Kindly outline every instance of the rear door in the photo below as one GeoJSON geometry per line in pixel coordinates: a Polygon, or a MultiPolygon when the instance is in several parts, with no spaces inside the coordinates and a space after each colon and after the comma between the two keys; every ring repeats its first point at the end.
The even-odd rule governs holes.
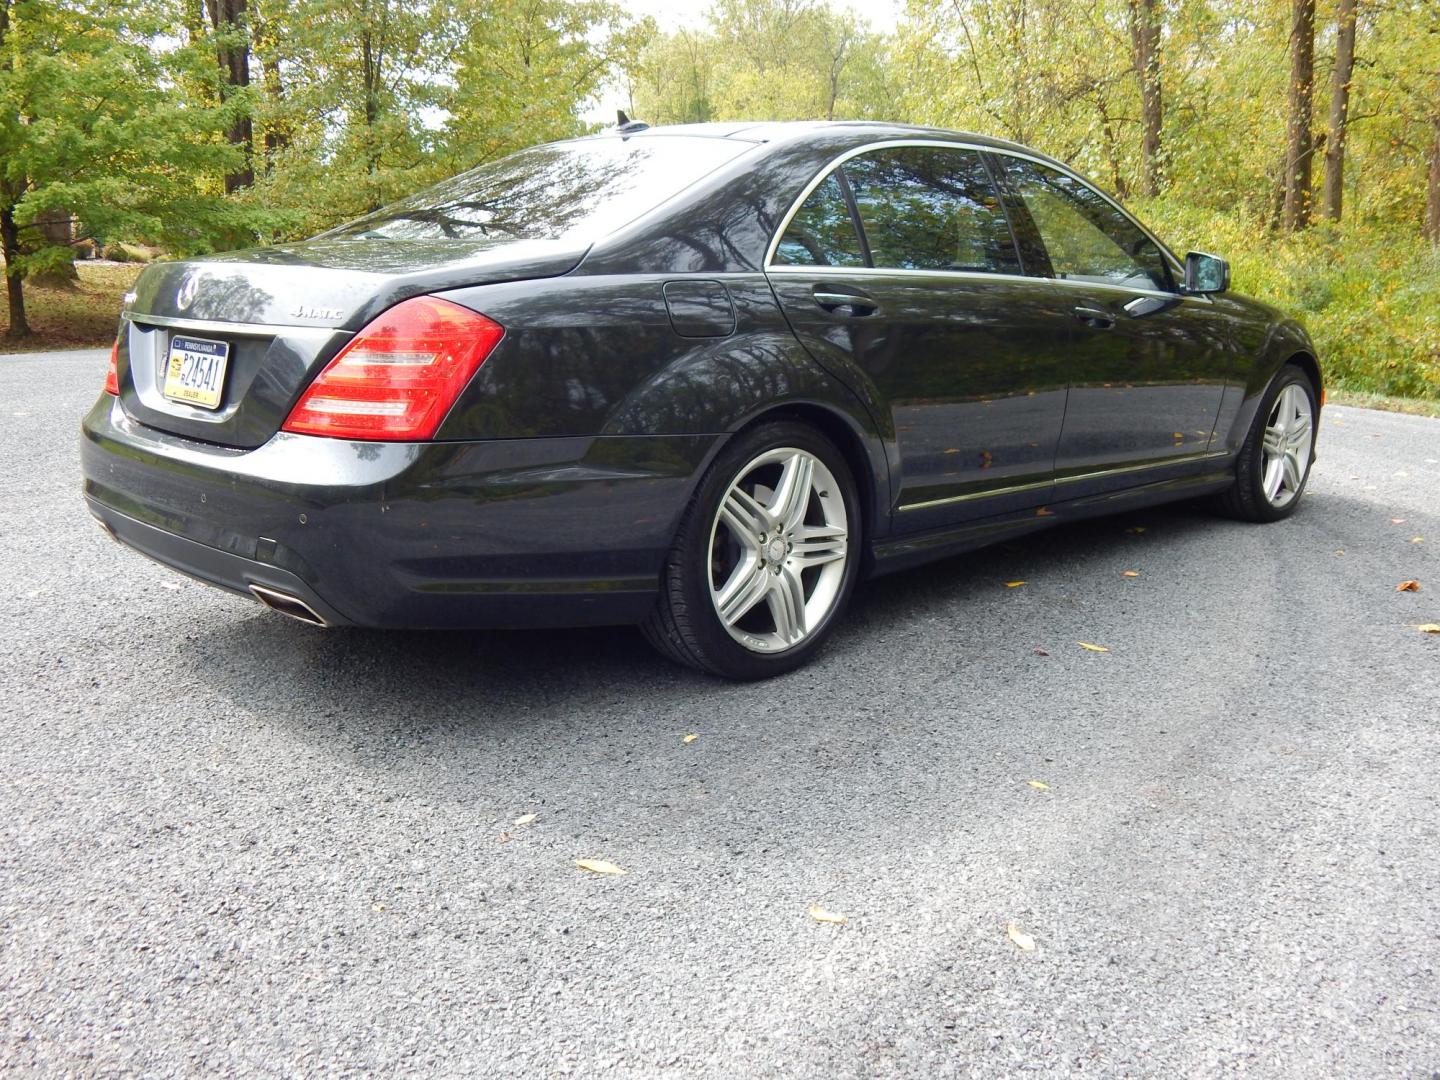
{"type": "Polygon", "coordinates": [[[1206,456],[1224,390],[1232,329],[1208,298],[1180,296],[1170,260],[1149,235],[1098,191],[1069,174],[1027,158],[996,152],[992,160],[1012,196],[1011,210],[1027,254],[1037,249],[1071,314],[1074,337],[1067,365],[1068,403],[1056,459],[1057,499],[1144,482],[1146,472],[1157,467],[1186,464],[1206,456]]]}
{"type": "Polygon", "coordinates": [[[1066,399],[1063,341],[1070,328],[1048,281],[1025,277],[1004,207],[980,151],[942,144],[901,144],[871,148],[847,158],[814,186],[779,238],[766,272],[800,341],[838,376],[866,378],[892,415],[899,461],[896,529],[907,531],[1046,502],[1066,399]]]}

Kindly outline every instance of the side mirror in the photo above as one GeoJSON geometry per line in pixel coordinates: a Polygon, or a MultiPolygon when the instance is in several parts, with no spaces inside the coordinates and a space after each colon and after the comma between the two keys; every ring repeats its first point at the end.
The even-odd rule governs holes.
{"type": "Polygon", "coordinates": [[[1230,287],[1230,269],[1227,261],[1214,255],[1191,250],[1186,256],[1185,261],[1184,292],[1192,294],[1210,294],[1223,292],[1230,287]]]}

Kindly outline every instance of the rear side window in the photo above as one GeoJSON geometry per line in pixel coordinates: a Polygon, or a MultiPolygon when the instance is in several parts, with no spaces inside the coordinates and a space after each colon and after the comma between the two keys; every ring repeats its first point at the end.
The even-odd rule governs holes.
{"type": "Polygon", "coordinates": [[[866,265],[860,242],[848,205],[836,174],[832,172],[805,200],[788,225],[776,249],[774,261],[780,264],[852,267],[866,265]]]}
{"type": "Polygon", "coordinates": [[[1072,177],[1041,164],[1000,154],[997,159],[1011,188],[1018,194],[1038,231],[1056,278],[1153,290],[1173,291],[1172,279],[1164,256],[1156,243],[1096,190],[1072,177]]]}
{"type": "Polygon", "coordinates": [[[978,152],[946,147],[898,147],[868,153],[844,162],[843,169],[852,190],[875,267],[886,268],[1019,274],[1022,270],[1003,206],[978,152]]]}
{"type": "Polygon", "coordinates": [[[329,237],[368,236],[401,240],[593,240],[619,229],[750,148],[751,144],[727,139],[675,136],[629,138],[601,137],[534,147],[478,167],[322,235],[329,237]]]}

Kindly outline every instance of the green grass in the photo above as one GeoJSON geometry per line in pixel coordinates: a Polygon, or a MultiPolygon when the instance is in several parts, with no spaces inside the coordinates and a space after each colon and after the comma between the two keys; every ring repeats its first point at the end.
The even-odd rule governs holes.
{"type": "Polygon", "coordinates": [[[1324,222],[1296,235],[1273,235],[1262,226],[1204,210],[1174,205],[1161,200],[1138,207],[1141,215],[1178,253],[1190,248],[1210,251],[1230,259],[1234,289],[1274,305],[1303,322],[1316,345],[1329,389],[1374,396],[1375,407],[1386,407],[1382,399],[1409,399],[1440,403],[1440,253],[1426,245],[1416,228],[1407,230],[1348,224],[1337,227],[1324,222]]]}
{"type": "Polygon", "coordinates": [[[134,284],[144,266],[132,264],[115,264],[81,261],[76,264],[80,279],[76,287],[67,289],[39,288],[27,281],[25,289],[27,319],[34,333],[25,339],[13,340],[8,337],[9,323],[7,307],[0,296],[0,353],[8,353],[108,346],[114,338],[123,296],[134,284]]]}

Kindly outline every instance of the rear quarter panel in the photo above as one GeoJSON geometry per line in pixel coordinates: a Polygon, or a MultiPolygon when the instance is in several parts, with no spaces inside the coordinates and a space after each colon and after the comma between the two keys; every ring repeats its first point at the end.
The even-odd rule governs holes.
{"type": "Polygon", "coordinates": [[[443,423],[437,437],[448,440],[586,436],[602,437],[728,435],[767,413],[801,409],[817,409],[859,453],[878,504],[871,520],[888,528],[889,475],[882,437],[870,408],[802,348],[787,324],[762,273],[708,273],[697,275],[660,274],[586,275],[451,291],[444,297],[480,312],[505,326],[506,334],[443,423]],[[703,337],[685,336],[676,331],[665,303],[665,284],[691,280],[722,282],[734,306],[734,332],[703,337]]]}

